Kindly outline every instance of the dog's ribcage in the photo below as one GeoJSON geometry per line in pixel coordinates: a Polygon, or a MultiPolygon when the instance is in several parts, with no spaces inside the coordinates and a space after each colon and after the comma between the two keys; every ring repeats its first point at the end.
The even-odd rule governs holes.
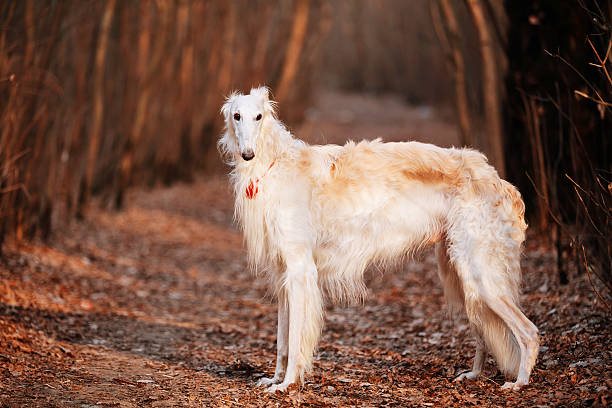
{"type": "MultiPolygon", "coordinates": [[[[335,297],[351,299],[363,295],[361,280],[364,270],[372,263],[390,263],[400,259],[408,253],[438,239],[444,232],[447,214],[452,201],[452,194],[441,176],[415,178],[415,172],[402,148],[407,149],[410,144],[379,144],[377,151],[360,149],[360,145],[344,147],[332,146],[309,147],[292,160],[278,162],[262,182],[262,194],[251,201],[238,191],[245,233],[250,252],[264,252],[268,261],[282,258],[282,249],[279,245],[303,245],[304,249],[312,253],[321,280],[335,297]]],[[[450,161],[453,155],[447,154],[450,161]]]]}

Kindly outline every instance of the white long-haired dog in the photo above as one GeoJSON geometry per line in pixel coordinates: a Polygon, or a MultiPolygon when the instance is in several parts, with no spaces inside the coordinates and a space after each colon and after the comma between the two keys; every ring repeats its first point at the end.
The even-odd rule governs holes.
{"type": "Polygon", "coordinates": [[[504,388],[518,389],[527,383],[538,353],[538,332],[536,327],[521,311],[518,305],[520,278],[520,247],[525,237],[524,204],[516,188],[500,178],[481,153],[468,149],[446,149],[423,143],[383,143],[379,140],[343,145],[311,146],[293,137],[275,115],[274,102],[269,99],[267,87],[251,89],[249,96],[235,93],[228,97],[221,110],[225,120],[225,131],[217,146],[233,168],[231,176],[235,194],[235,213],[244,234],[250,263],[269,278],[278,297],[277,361],[274,377],[260,380],[259,385],[270,385],[268,391],[285,390],[292,383],[302,380],[310,368],[323,321],[323,292],[333,301],[361,299],[365,292],[362,278],[367,265],[402,260],[410,251],[435,243],[440,275],[447,301],[452,308],[465,311],[478,340],[472,371],[460,375],[457,380],[475,378],[481,371],[488,351],[492,353],[502,371],[517,381],[504,383],[504,388]]]}

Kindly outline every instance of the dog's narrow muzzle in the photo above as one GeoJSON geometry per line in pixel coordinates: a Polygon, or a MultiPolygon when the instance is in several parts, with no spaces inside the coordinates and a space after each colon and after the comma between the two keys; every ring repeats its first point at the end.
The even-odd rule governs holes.
{"type": "Polygon", "coordinates": [[[246,161],[248,161],[254,158],[255,155],[253,151],[249,149],[242,153],[242,158],[246,161]]]}

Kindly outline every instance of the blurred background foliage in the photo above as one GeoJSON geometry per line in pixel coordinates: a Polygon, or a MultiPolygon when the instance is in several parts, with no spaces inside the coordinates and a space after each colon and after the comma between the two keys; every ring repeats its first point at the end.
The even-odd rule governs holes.
{"type": "Polygon", "coordinates": [[[388,0],[352,1],[294,0],[281,1],[247,0],[215,1],[177,0],[77,0],[47,1],[21,0],[0,3],[0,242],[8,236],[19,239],[48,236],[53,226],[84,215],[93,195],[104,205],[120,208],[128,186],[191,180],[196,173],[222,170],[214,145],[222,126],[218,112],[224,97],[232,90],[267,84],[280,104],[280,117],[291,125],[299,125],[317,90],[326,89],[374,94],[393,93],[401,95],[407,103],[454,109],[461,143],[485,151],[502,176],[517,184],[525,196],[531,225],[557,251],[560,280],[567,280],[569,259],[610,286],[612,264],[611,239],[611,159],[611,13],[610,0],[388,0]]]}

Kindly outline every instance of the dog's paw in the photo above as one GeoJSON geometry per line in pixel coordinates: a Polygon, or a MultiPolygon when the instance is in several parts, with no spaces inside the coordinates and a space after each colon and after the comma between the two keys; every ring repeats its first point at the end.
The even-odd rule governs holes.
{"type": "Polygon", "coordinates": [[[286,391],[289,386],[289,385],[294,384],[291,382],[283,382],[279,384],[274,384],[272,385],[268,388],[266,390],[267,393],[274,393],[278,391],[282,392],[286,391]]]}
{"type": "Polygon", "coordinates": [[[526,385],[529,381],[521,381],[517,380],[516,382],[505,382],[505,383],[501,388],[504,390],[509,390],[516,391],[520,390],[522,386],[526,385]]]}
{"type": "Polygon", "coordinates": [[[472,371],[468,371],[470,372],[463,373],[455,378],[453,381],[454,382],[460,382],[464,380],[471,380],[476,378],[480,373],[478,372],[472,371]]]}
{"type": "Polygon", "coordinates": [[[276,377],[268,378],[261,378],[257,381],[256,386],[258,387],[267,386],[278,383],[280,380],[281,379],[275,376],[276,377]]]}

